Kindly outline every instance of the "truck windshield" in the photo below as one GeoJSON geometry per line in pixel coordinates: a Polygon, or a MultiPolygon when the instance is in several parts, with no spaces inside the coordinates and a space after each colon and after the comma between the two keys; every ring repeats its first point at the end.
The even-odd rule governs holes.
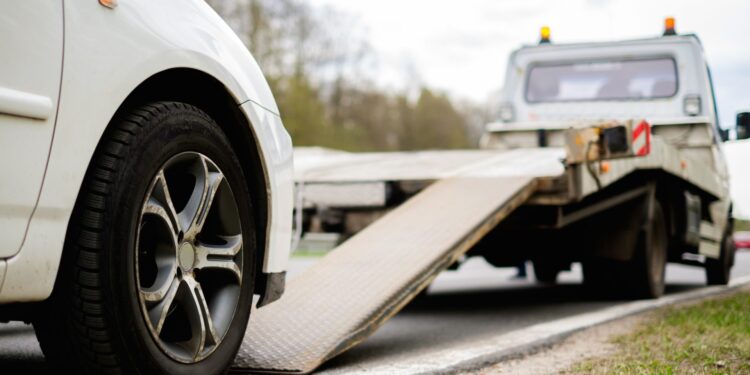
{"type": "Polygon", "coordinates": [[[526,100],[531,103],[548,102],[638,100],[643,100],[675,96],[678,87],[676,65],[672,58],[655,58],[653,59],[594,61],[585,61],[568,63],[536,65],[530,68],[527,79],[526,100]]]}

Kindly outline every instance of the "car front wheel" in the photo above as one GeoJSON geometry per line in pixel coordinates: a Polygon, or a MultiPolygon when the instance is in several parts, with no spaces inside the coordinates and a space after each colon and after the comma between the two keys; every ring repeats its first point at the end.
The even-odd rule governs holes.
{"type": "Polygon", "coordinates": [[[131,110],[116,119],[97,149],[81,190],[69,227],[65,250],[55,290],[33,321],[43,351],[50,361],[88,373],[223,373],[231,363],[241,343],[249,316],[252,301],[255,246],[255,232],[248,186],[240,164],[221,128],[200,109],[183,103],[157,102],[131,110]]]}

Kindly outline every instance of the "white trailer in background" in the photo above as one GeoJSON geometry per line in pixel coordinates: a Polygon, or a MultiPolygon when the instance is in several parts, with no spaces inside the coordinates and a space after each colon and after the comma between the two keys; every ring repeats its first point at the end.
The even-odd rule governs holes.
{"type": "MultiPolygon", "coordinates": [[[[665,263],[678,262],[705,267],[709,284],[727,284],[734,256],[728,177],[720,142],[727,137],[718,125],[710,75],[699,40],[694,36],[666,35],[660,38],[621,42],[566,45],[543,44],[521,48],[511,55],[506,78],[500,122],[488,125],[479,150],[382,153],[351,153],[320,149],[300,149],[295,156],[297,187],[301,206],[298,226],[310,231],[335,231],[349,238],[309,270],[291,280],[283,300],[256,312],[235,368],[277,372],[308,372],[364,339],[431,282],[438,273],[456,263],[463,255],[482,256],[496,266],[513,266],[522,261],[532,260],[538,280],[554,283],[558,273],[575,261],[583,264],[584,282],[602,292],[650,298],[663,294],[665,263]]],[[[750,115],[739,115],[738,137],[750,135],[750,115]]]]}

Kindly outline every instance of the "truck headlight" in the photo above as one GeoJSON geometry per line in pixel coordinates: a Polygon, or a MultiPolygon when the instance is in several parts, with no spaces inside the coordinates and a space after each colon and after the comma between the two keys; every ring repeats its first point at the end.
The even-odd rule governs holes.
{"type": "Polygon", "coordinates": [[[684,113],[689,116],[696,116],[702,113],[701,103],[701,99],[699,95],[689,95],[684,97],[683,109],[684,113]]]}
{"type": "Polygon", "coordinates": [[[506,123],[515,121],[515,113],[513,105],[510,103],[503,103],[500,107],[499,116],[501,121],[506,123]]]}

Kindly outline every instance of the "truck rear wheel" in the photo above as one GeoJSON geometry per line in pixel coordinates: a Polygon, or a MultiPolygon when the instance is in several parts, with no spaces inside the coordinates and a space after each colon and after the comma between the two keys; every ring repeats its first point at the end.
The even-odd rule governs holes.
{"type": "Polygon", "coordinates": [[[736,248],[731,234],[731,230],[728,230],[723,237],[720,255],[719,259],[707,259],[705,265],[706,277],[708,285],[726,285],[729,283],[731,276],[731,269],[734,263],[736,248]]]}
{"type": "Polygon", "coordinates": [[[652,216],[645,227],[639,231],[637,245],[633,258],[627,265],[625,277],[627,291],[635,298],[659,298],[665,291],[665,275],[667,258],[668,240],[665,218],[661,205],[655,200],[653,204],[652,216]]]}

